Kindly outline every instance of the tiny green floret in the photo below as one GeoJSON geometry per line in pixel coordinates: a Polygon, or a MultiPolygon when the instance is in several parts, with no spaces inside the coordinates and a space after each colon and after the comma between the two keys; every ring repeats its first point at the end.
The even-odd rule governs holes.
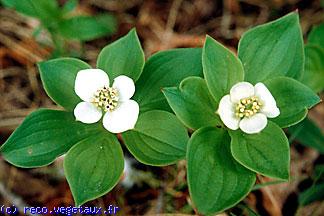
{"type": "Polygon", "coordinates": [[[250,117],[259,112],[262,106],[262,104],[259,99],[258,97],[254,96],[253,97],[245,98],[240,100],[240,102],[236,104],[236,111],[235,115],[240,118],[246,117],[250,117]]]}
{"type": "Polygon", "coordinates": [[[115,110],[118,105],[119,97],[118,90],[116,89],[117,88],[104,86],[96,91],[93,98],[92,103],[97,107],[103,110],[104,112],[111,111],[115,110]]]}

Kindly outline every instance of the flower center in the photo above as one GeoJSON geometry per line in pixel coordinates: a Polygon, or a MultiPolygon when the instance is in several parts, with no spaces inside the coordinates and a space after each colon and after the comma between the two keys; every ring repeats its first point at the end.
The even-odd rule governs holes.
{"type": "Polygon", "coordinates": [[[94,95],[92,103],[97,107],[101,109],[106,112],[115,110],[118,104],[119,98],[117,89],[112,87],[107,87],[105,86],[99,89],[98,89],[94,95]]]}
{"type": "Polygon", "coordinates": [[[252,116],[260,111],[262,104],[259,100],[258,97],[253,96],[253,97],[242,99],[240,101],[236,106],[236,116],[240,118],[252,116]]]}

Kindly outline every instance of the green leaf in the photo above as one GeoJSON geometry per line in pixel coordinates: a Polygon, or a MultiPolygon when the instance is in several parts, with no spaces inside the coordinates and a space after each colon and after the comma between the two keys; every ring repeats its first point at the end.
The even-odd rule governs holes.
{"type": "Polygon", "coordinates": [[[322,48],[316,45],[313,45],[309,44],[305,46],[305,72],[302,81],[305,85],[309,86],[313,91],[317,92],[321,92],[324,88],[324,45],[323,48],[322,48]]]}
{"type": "Polygon", "coordinates": [[[252,191],[258,190],[265,187],[269,186],[274,185],[285,183],[286,183],[286,181],[280,180],[273,180],[275,181],[270,181],[263,183],[255,184],[252,189],[252,191]]]}
{"type": "Polygon", "coordinates": [[[269,121],[265,129],[259,133],[255,134],[245,134],[238,130],[234,131],[230,131],[231,141],[231,149],[233,157],[240,163],[244,166],[253,171],[262,174],[266,176],[280,179],[285,180],[289,180],[289,165],[290,161],[289,144],[287,139],[283,131],[275,124],[269,121]]]}
{"type": "Polygon", "coordinates": [[[127,35],[110,44],[103,48],[98,57],[97,62],[97,67],[105,71],[109,75],[110,81],[120,75],[125,75],[131,78],[135,81],[139,78],[142,72],[144,66],[145,60],[143,51],[135,29],[132,29],[127,35]]]}
{"type": "Polygon", "coordinates": [[[70,18],[62,20],[59,24],[58,28],[58,32],[64,37],[68,39],[74,39],[84,41],[92,40],[100,37],[112,35],[116,30],[116,20],[113,15],[105,14],[96,16],[77,16],[70,18]]]}
{"type": "Polygon", "coordinates": [[[97,198],[109,192],[118,182],[123,172],[124,164],[123,152],[117,139],[114,135],[107,132],[107,133],[99,135],[95,135],[78,143],[70,149],[65,158],[64,163],[64,169],[66,177],[71,189],[75,202],[76,206],[82,205],[86,202],[97,198]]]}
{"type": "Polygon", "coordinates": [[[315,180],[313,181],[316,183],[320,181],[324,181],[324,164],[318,164],[320,165],[316,165],[314,170],[315,170],[313,174],[315,180]]]}
{"type": "Polygon", "coordinates": [[[297,12],[293,12],[281,18],[263,25],[258,26],[246,32],[242,37],[239,43],[238,55],[243,64],[245,72],[245,80],[254,84],[258,82],[261,82],[267,79],[279,76],[288,76],[296,79],[300,79],[302,75],[304,66],[304,53],[302,33],[297,12]]]}
{"type": "Polygon", "coordinates": [[[314,122],[307,118],[306,117],[303,121],[298,124],[293,126],[288,129],[291,135],[291,139],[297,139],[299,142],[305,146],[314,148],[320,152],[322,154],[324,154],[324,136],[321,130],[314,122]]]}
{"type": "MultiPolygon", "coordinates": [[[[241,203],[236,206],[237,208],[242,210],[244,212],[240,213],[240,215],[253,216],[262,216],[257,213],[251,208],[249,206],[247,203],[241,203]]],[[[237,215],[233,214],[233,212],[230,212],[230,214],[231,216],[235,216],[237,215]]]]}
{"type": "Polygon", "coordinates": [[[68,13],[72,11],[77,7],[79,2],[77,1],[79,0],[67,0],[62,9],[63,13],[68,13]]]}
{"type": "Polygon", "coordinates": [[[18,12],[19,12],[25,15],[41,19],[43,21],[47,22],[59,19],[60,14],[60,10],[59,8],[56,0],[1,0],[3,4],[7,7],[14,9],[18,12]]]}
{"type": "Polygon", "coordinates": [[[248,204],[239,204],[236,206],[240,209],[242,209],[243,213],[239,215],[254,216],[261,216],[248,206],[248,204]]]}
{"type": "Polygon", "coordinates": [[[314,44],[320,46],[322,48],[324,48],[324,36],[323,38],[324,32],[324,23],[323,23],[319,25],[314,27],[313,28],[308,36],[308,44],[314,44]]]}
{"type": "Polygon", "coordinates": [[[7,161],[15,166],[28,168],[48,165],[55,160],[55,158],[65,153],[76,143],[94,134],[98,134],[100,128],[98,124],[90,125],[80,123],[75,121],[73,114],[69,112],[44,109],[40,109],[30,114],[1,147],[0,152],[7,161]]]}
{"type": "Polygon", "coordinates": [[[282,116],[280,116],[274,119],[270,119],[278,125],[283,128],[286,128],[294,125],[299,123],[301,121],[307,116],[308,110],[306,107],[305,109],[304,109],[297,113],[287,113],[287,112],[284,114],[281,113],[282,116]]]}
{"type": "Polygon", "coordinates": [[[75,79],[77,74],[80,70],[92,68],[88,64],[78,59],[72,58],[61,58],[42,62],[38,64],[39,69],[44,88],[48,95],[54,102],[63,107],[67,110],[73,110],[77,104],[77,103],[81,101],[74,91],[75,79]]]}
{"type": "Polygon", "coordinates": [[[180,49],[176,49],[160,52],[152,56],[146,63],[141,77],[136,84],[136,91],[134,98],[140,105],[141,112],[143,112],[154,109],[159,109],[169,111],[171,110],[161,90],[163,87],[173,87],[178,86],[183,79],[189,76],[202,76],[201,53],[201,48],[182,48],[180,49]]]}
{"type": "Polygon", "coordinates": [[[264,83],[270,91],[276,101],[278,107],[280,111],[280,115],[272,120],[277,124],[282,127],[286,127],[291,126],[301,121],[305,116],[305,109],[313,107],[316,104],[320,102],[320,98],[310,89],[306,86],[295,80],[287,77],[278,77],[265,81],[264,83]]]}
{"type": "Polygon", "coordinates": [[[299,195],[299,203],[304,206],[309,204],[315,201],[320,201],[324,199],[324,182],[322,183],[316,184],[304,191],[299,195]]]}
{"type": "Polygon", "coordinates": [[[206,127],[198,130],[193,134],[188,144],[187,159],[188,163],[187,168],[189,189],[191,197],[199,212],[204,214],[209,214],[223,211],[233,206],[243,199],[250,191],[255,182],[255,173],[252,172],[245,168],[235,161],[230,152],[230,138],[226,130],[210,127],[206,127]]]}
{"type": "Polygon", "coordinates": [[[215,126],[221,124],[219,117],[216,113],[217,105],[214,99],[210,94],[206,84],[205,80],[199,77],[188,77],[181,82],[179,88],[175,87],[164,88],[163,92],[167,99],[169,104],[178,117],[187,127],[195,130],[200,128],[204,126],[215,126]]]}
{"type": "Polygon", "coordinates": [[[186,130],[179,120],[172,114],[165,111],[153,110],[154,111],[149,111],[140,115],[134,129],[126,132],[122,134],[123,139],[128,149],[134,156],[137,160],[145,164],[159,166],[172,164],[185,157],[187,142],[189,138],[186,130]]]}
{"type": "Polygon", "coordinates": [[[10,8],[14,7],[16,0],[0,0],[0,1],[5,7],[9,7],[10,8]]]}
{"type": "Polygon", "coordinates": [[[243,81],[244,73],[241,61],[229,50],[212,38],[207,36],[204,46],[202,56],[203,73],[207,83],[207,85],[211,93],[218,103],[224,95],[228,94],[232,86],[238,82],[243,81]]]}

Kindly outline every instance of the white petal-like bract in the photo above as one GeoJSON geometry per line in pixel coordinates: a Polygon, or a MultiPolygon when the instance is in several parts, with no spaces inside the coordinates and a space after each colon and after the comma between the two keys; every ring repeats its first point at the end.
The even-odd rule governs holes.
{"type": "Polygon", "coordinates": [[[81,102],[75,107],[74,111],[74,115],[77,121],[81,121],[81,122],[89,124],[98,122],[101,119],[102,115],[102,111],[92,104],[88,102],[81,102]]]}
{"type": "Polygon", "coordinates": [[[84,101],[90,102],[91,99],[96,91],[101,88],[105,86],[109,86],[109,78],[108,76],[103,70],[99,69],[86,69],[78,72],[76,77],[75,84],[75,93],[84,101]]]}
{"type": "Polygon", "coordinates": [[[261,112],[265,114],[266,116],[270,118],[274,118],[278,116],[280,113],[280,111],[277,106],[274,98],[270,92],[267,88],[263,83],[257,83],[254,88],[255,88],[255,94],[263,104],[261,110],[261,112]]]}
{"type": "Polygon", "coordinates": [[[133,80],[126,76],[122,75],[117,77],[114,79],[113,87],[117,89],[118,90],[119,98],[120,101],[126,101],[128,100],[134,95],[135,91],[135,85],[133,80]]]}
{"type": "Polygon", "coordinates": [[[219,114],[221,119],[225,125],[229,128],[233,130],[237,130],[239,127],[239,123],[240,119],[239,118],[235,116],[235,105],[231,102],[230,95],[225,95],[221,100],[219,104],[218,113],[219,114]]]}
{"type": "Polygon", "coordinates": [[[271,93],[263,83],[257,83],[254,87],[251,83],[245,82],[239,82],[233,86],[230,90],[230,94],[223,97],[219,103],[218,112],[223,123],[229,128],[233,130],[240,128],[244,133],[251,134],[258,133],[266,127],[267,123],[267,117],[272,118],[277,117],[280,113],[280,111],[276,104],[275,100],[271,93]],[[246,99],[248,100],[241,100],[246,99]]]}
{"type": "Polygon", "coordinates": [[[279,116],[280,112],[279,108],[276,106],[265,106],[261,108],[261,113],[265,114],[268,118],[274,118],[278,116],[279,116]]]}
{"type": "Polygon", "coordinates": [[[104,127],[109,131],[113,133],[120,133],[128,130],[133,129],[137,121],[139,112],[139,106],[136,101],[132,100],[126,100],[128,101],[121,102],[119,106],[113,111],[112,112],[108,112],[104,115],[103,122],[104,127]]]}
{"type": "Polygon", "coordinates": [[[257,133],[264,129],[266,127],[267,123],[267,118],[264,114],[260,113],[258,113],[250,117],[245,117],[240,121],[239,126],[242,131],[248,134],[252,134],[257,133]]]}
{"type": "Polygon", "coordinates": [[[250,97],[254,95],[254,89],[253,85],[247,82],[240,82],[236,84],[230,89],[230,93],[231,101],[234,103],[238,103],[242,99],[250,97]]]}

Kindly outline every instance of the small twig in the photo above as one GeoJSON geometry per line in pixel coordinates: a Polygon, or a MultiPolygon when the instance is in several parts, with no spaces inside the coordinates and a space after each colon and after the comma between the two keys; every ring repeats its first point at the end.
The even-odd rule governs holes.
{"type": "Polygon", "coordinates": [[[168,18],[166,25],[166,29],[165,30],[163,39],[162,44],[162,46],[164,46],[169,43],[169,42],[172,37],[173,31],[174,25],[175,27],[176,20],[178,13],[180,7],[183,0],[174,0],[172,4],[168,18]]]}
{"type": "Polygon", "coordinates": [[[233,36],[231,31],[229,30],[232,18],[231,13],[229,9],[230,4],[229,0],[225,1],[224,0],[223,12],[224,10],[223,15],[221,21],[221,31],[224,37],[228,38],[232,38],[233,36]]]}
{"type": "Polygon", "coordinates": [[[0,33],[0,41],[6,46],[22,56],[24,56],[32,62],[39,62],[43,60],[43,58],[37,55],[36,55],[31,51],[20,45],[20,43],[16,40],[13,39],[6,35],[1,32],[0,33]]]}
{"type": "Polygon", "coordinates": [[[30,64],[27,64],[27,73],[31,88],[35,96],[35,100],[34,98],[33,103],[37,105],[39,103],[40,99],[40,90],[39,92],[40,87],[38,83],[37,77],[37,73],[34,66],[30,64]]]}
{"type": "Polygon", "coordinates": [[[120,1],[116,1],[98,0],[90,0],[89,2],[90,6],[91,4],[104,9],[111,11],[126,11],[126,10],[135,6],[143,3],[143,0],[136,0],[120,1]]]}
{"type": "Polygon", "coordinates": [[[168,30],[172,31],[172,29],[173,29],[175,25],[178,12],[179,9],[183,0],[174,0],[172,5],[170,11],[166,25],[166,30],[168,30]]]}
{"type": "Polygon", "coordinates": [[[18,117],[16,118],[12,118],[4,119],[3,121],[3,118],[0,122],[0,128],[14,128],[18,126],[24,119],[25,118],[18,117]]]}
{"type": "MultiPolygon", "coordinates": [[[[274,211],[277,215],[281,215],[281,210],[278,203],[275,198],[271,190],[268,186],[266,186],[260,189],[263,190],[269,199],[273,207],[274,211]]],[[[262,177],[258,175],[257,176],[258,180],[263,184],[265,183],[262,177]]]]}
{"type": "MultiPolygon", "coordinates": [[[[11,76],[16,76],[20,74],[24,71],[21,67],[9,67],[11,68],[1,69],[0,70],[0,79],[1,79],[11,76]]],[[[2,66],[0,63],[0,67],[2,66]]]]}

